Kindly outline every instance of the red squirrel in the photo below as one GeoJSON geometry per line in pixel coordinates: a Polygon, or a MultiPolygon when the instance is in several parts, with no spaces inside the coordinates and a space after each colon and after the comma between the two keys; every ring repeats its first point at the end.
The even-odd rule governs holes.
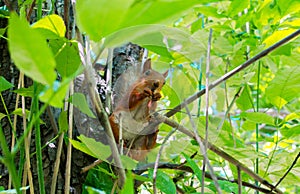
{"type": "Polygon", "coordinates": [[[148,125],[149,121],[157,106],[157,102],[161,97],[160,91],[165,83],[165,79],[168,73],[168,71],[163,74],[156,71],[151,68],[151,61],[149,58],[144,64],[142,72],[138,79],[129,86],[129,88],[117,103],[114,110],[109,119],[113,132],[116,143],[122,143],[123,141],[124,155],[128,155],[132,158],[139,161],[144,160],[148,151],[155,146],[158,132],[158,128],[153,129],[150,133],[142,134],[144,127],[148,125]]]}

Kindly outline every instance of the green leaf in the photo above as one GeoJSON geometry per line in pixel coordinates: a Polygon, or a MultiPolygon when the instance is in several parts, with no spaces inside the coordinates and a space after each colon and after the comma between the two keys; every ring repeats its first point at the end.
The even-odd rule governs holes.
{"type": "Polygon", "coordinates": [[[56,34],[60,37],[64,37],[66,32],[66,28],[63,20],[60,16],[53,14],[54,15],[49,15],[43,18],[36,22],[33,26],[33,28],[41,28],[49,30],[56,34]]]}
{"type": "Polygon", "coordinates": [[[107,145],[105,145],[100,142],[96,142],[95,139],[86,137],[84,135],[80,135],[78,138],[93,154],[95,156],[100,159],[105,160],[111,155],[111,151],[109,146],[107,145]]]}
{"type": "Polygon", "coordinates": [[[243,111],[245,111],[251,109],[253,106],[253,101],[251,96],[251,92],[249,87],[250,86],[246,85],[243,90],[242,92],[237,99],[236,102],[237,107],[243,111]]]}
{"type": "Polygon", "coordinates": [[[228,181],[226,181],[218,180],[219,185],[221,189],[227,193],[238,193],[238,185],[236,183],[232,183],[228,181]]]}
{"type": "Polygon", "coordinates": [[[124,27],[133,26],[141,24],[169,24],[177,19],[190,9],[195,5],[199,4],[199,1],[195,0],[188,0],[190,1],[182,0],[171,1],[161,0],[154,1],[135,1],[128,11],[122,22],[121,26],[124,27]]]}
{"type": "Polygon", "coordinates": [[[27,88],[22,88],[15,90],[12,91],[22,96],[27,97],[33,97],[34,93],[33,92],[33,85],[27,88]]]}
{"type": "MultiPolygon", "coordinates": [[[[33,90],[33,88],[34,90],[33,85],[32,85],[27,88],[22,88],[12,91],[22,96],[27,97],[33,97],[34,93],[33,90]]],[[[37,93],[39,93],[43,91],[44,87],[43,85],[39,84],[37,89],[37,93]]]]}
{"type": "Polygon", "coordinates": [[[138,163],[138,162],[129,157],[125,155],[120,155],[121,160],[123,165],[125,169],[130,170],[128,169],[132,170],[130,169],[135,169],[138,163]]]}
{"type": "Polygon", "coordinates": [[[89,148],[83,143],[82,142],[71,139],[69,139],[69,140],[74,148],[75,148],[81,151],[82,152],[86,153],[86,154],[91,156],[95,158],[99,158],[90,150],[89,149],[89,148]]]}
{"type": "Polygon", "coordinates": [[[182,153],[185,158],[187,162],[187,165],[192,168],[193,171],[197,177],[200,183],[202,180],[202,172],[201,170],[194,160],[192,160],[189,156],[184,153],[182,153]]]}
{"type": "Polygon", "coordinates": [[[243,12],[245,8],[248,8],[250,4],[250,0],[233,0],[230,5],[228,11],[228,15],[232,17],[236,15],[240,12],[243,12]]]}
{"type": "Polygon", "coordinates": [[[30,28],[27,22],[23,19],[18,18],[17,14],[11,14],[9,21],[8,35],[9,41],[9,49],[11,56],[14,61],[16,66],[26,75],[34,80],[43,84],[51,85],[56,78],[55,67],[56,66],[54,58],[43,37],[38,33],[34,30],[30,28]]]}
{"type": "Polygon", "coordinates": [[[111,193],[112,190],[114,185],[113,178],[116,178],[109,172],[111,171],[110,168],[109,164],[103,162],[96,167],[88,171],[88,174],[85,180],[83,187],[83,194],[100,193],[111,193]]]}
{"type": "Polygon", "coordinates": [[[0,121],[5,117],[8,115],[1,113],[0,114],[0,121]]]}
{"type": "Polygon", "coordinates": [[[7,29],[7,27],[3,28],[0,28],[0,36],[3,36],[7,29]]]}
{"type": "Polygon", "coordinates": [[[130,6],[133,2],[133,0],[125,0],[127,1],[119,0],[100,0],[102,1],[94,0],[78,0],[76,2],[77,22],[80,29],[88,34],[92,40],[99,41],[103,37],[109,34],[118,29],[126,13],[130,6]]]}
{"type": "Polygon", "coordinates": [[[271,116],[265,113],[259,112],[243,112],[242,114],[241,112],[241,117],[245,118],[245,119],[255,123],[262,123],[272,125],[274,125],[274,118],[271,116]]]}
{"type": "Polygon", "coordinates": [[[69,127],[68,124],[67,111],[62,111],[59,116],[58,122],[59,126],[59,131],[61,132],[65,132],[67,131],[69,127]]]}
{"type": "Polygon", "coordinates": [[[13,87],[15,86],[9,82],[2,76],[0,76],[0,92],[4,91],[13,87]]]}
{"type": "Polygon", "coordinates": [[[285,66],[285,68],[284,69],[280,69],[276,72],[275,77],[269,84],[267,88],[266,89],[266,95],[267,97],[273,105],[280,109],[286,104],[292,100],[300,95],[300,66],[292,66],[294,67],[285,66]]]}
{"type": "Polygon", "coordinates": [[[106,36],[119,30],[124,28],[146,24],[169,24],[180,17],[182,14],[190,9],[195,5],[199,4],[199,1],[195,0],[191,0],[187,1],[183,0],[171,1],[160,0],[154,1],[136,1],[130,0],[126,1],[120,0],[104,0],[100,1],[94,0],[79,0],[76,7],[78,16],[78,24],[80,29],[90,35],[91,39],[97,41],[106,36]]]}
{"type": "MultiPolygon", "coordinates": [[[[166,174],[161,170],[158,170],[157,173],[156,182],[157,188],[158,188],[163,192],[169,194],[177,193],[176,192],[176,187],[172,179],[166,174]]],[[[149,173],[150,177],[153,177],[153,170],[149,170],[149,173]]]]}
{"type": "Polygon", "coordinates": [[[56,56],[57,67],[56,68],[59,73],[62,77],[63,78],[72,76],[78,69],[81,64],[81,61],[79,55],[78,47],[77,46],[77,42],[67,42],[66,44],[60,51],[56,56]]]}
{"type": "Polygon", "coordinates": [[[66,84],[63,85],[61,82],[57,81],[55,81],[52,86],[46,86],[43,91],[39,94],[39,98],[42,102],[47,103],[48,103],[52,106],[59,108],[63,107],[63,103],[66,93],[68,89],[68,85],[66,84]]]}
{"type": "Polygon", "coordinates": [[[280,130],[281,133],[284,137],[290,139],[288,138],[294,137],[300,135],[300,125],[295,125],[297,126],[293,126],[289,128],[287,127],[285,127],[281,129],[280,130]]]}
{"type": "Polygon", "coordinates": [[[287,122],[291,120],[298,119],[300,118],[300,112],[294,112],[289,114],[284,118],[283,122],[287,122]]]}
{"type": "Polygon", "coordinates": [[[126,177],[126,181],[123,188],[120,193],[123,194],[132,194],[136,193],[134,191],[134,184],[133,180],[132,173],[131,171],[127,171],[126,177]]]}
{"type": "Polygon", "coordinates": [[[75,93],[70,97],[69,102],[70,102],[77,108],[82,112],[86,114],[87,115],[92,118],[96,118],[96,117],[90,109],[85,97],[84,94],[80,93],[75,93]]]}
{"type": "Polygon", "coordinates": [[[256,127],[256,123],[249,120],[245,120],[247,121],[244,121],[242,125],[242,129],[248,131],[253,131],[256,127]]]}
{"type": "MultiPolygon", "coordinates": [[[[22,109],[23,108],[18,108],[11,113],[12,114],[14,114],[22,117],[23,116],[22,109]]],[[[25,109],[26,118],[28,119],[30,115],[31,114],[29,110],[25,109]]]]}

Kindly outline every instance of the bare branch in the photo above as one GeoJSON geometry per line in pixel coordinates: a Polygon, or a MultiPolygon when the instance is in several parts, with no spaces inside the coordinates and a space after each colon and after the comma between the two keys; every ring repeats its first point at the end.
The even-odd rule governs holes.
{"type": "MultiPolygon", "coordinates": [[[[209,117],[208,113],[209,105],[209,87],[210,61],[211,42],[212,38],[212,29],[210,29],[208,41],[207,57],[206,66],[206,78],[205,87],[206,93],[205,100],[206,98],[205,116],[206,120],[205,121],[205,135],[204,150],[205,154],[207,151],[208,133],[209,117]]],[[[206,161],[206,157],[205,156],[203,160],[202,177],[202,183],[201,192],[204,193],[204,179],[206,164],[210,161],[206,161]]],[[[218,191],[218,193],[220,189],[218,184],[216,186],[218,191]]],[[[214,180],[217,184],[217,180],[214,179],[214,180]]],[[[196,126],[195,129],[196,131],[196,126]]],[[[191,120],[191,117],[190,118],[191,120]]]]}
{"type": "MultiPolygon", "coordinates": [[[[204,159],[203,164],[204,165],[205,165],[204,163],[206,163],[209,169],[209,172],[214,182],[214,184],[218,192],[218,193],[222,193],[220,187],[218,183],[218,181],[214,173],[214,171],[211,165],[210,166],[210,161],[209,161],[205,147],[206,146],[202,143],[204,142],[203,138],[200,138],[200,136],[198,132],[197,128],[192,118],[189,110],[187,106],[187,104],[185,107],[188,115],[190,119],[191,124],[194,130],[194,135],[195,139],[198,143],[200,148],[201,153],[202,152],[204,159]]],[[[204,183],[204,182],[202,178],[202,183],[203,185],[200,186],[202,186],[201,188],[203,194],[204,192],[204,183]]],[[[206,141],[207,146],[208,145],[208,141],[206,141]]],[[[205,174],[205,169],[204,172],[205,174]]]]}
{"type": "Polygon", "coordinates": [[[282,182],[287,175],[292,169],[297,162],[297,160],[298,160],[300,156],[300,151],[294,160],[292,164],[283,176],[282,176],[278,182],[275,186],[275,188],[282,182]]]}
{"type": "MultiPolygon", "coordinates": [[[[184,165],[180,164],[164,163],[159,163],[158,166],[159,169],[167,169],[178,170],[190,173],[194,173],[191,167],[184,165]]],[[[241,185],[247,187],[261,192],[270,194],[274,194],[276,192],[260,187],[255,185],[244,181],[241,181],[241,185]]],[[[238,181],[237,179],[231,180],[229,180],[223,177],[217,176],[218,181],[219,180],[226,181],[233,183],[237,183],[238,185],[238,181]]],[[[148,170],[144,168],[143,169],[133,172],[137,174],[141,174],[144,172],[148,170]]],[[[211,173],[206,172],[205,174],[205,178],[213,179],[212,178],[210,174],[211,173]]],[[[154,164],[152,163],[148,165],[150,169],[151,166],[152,168],[154,164]]]]}
{"type": "Polygon", "coordinates": [[[158,166],[160,157],[165,144],[168,140],[175,132],[177,130],[176,128],[174,129],[170,132],[169,133],[164,139],[164,140],[161,146],[160,147],[159,152],[158,152],[154,166],[153,175],[153,193],[155,194],[157,193],[156,188],[156,178],[158,166]]]}
{"type": "MultiPolygon", "coordinates": [[[[224,81],[228,79],[239,72],[255,62],[268,54],[272,51],[276,49],[289,41],[296,37],[300,34],[300,30],[297,30],[297,31],[293,33],[281,40],[269,47],[245,62],[231,71],[225,74],[221,77],[209,85],[208,89],[211,90],[224,81]]],[[[205,94],[206,89],[204,89],[187,98],[185,103],[189,104],[204,94],[205,94]]],[[[177,113],[179,111],[185,106],[182,102],[181,104],[177,106],[173,109],[165,114],[166,117],[170,117],[177,113]]]]}
{"type": "MultiPolygon", "coordinates": [[[[113,158],[115,162],[117,172],[119,176],[119,187],[121,187],[122,188],[125,182],[126,177],[125,175],[125,171],[122,164],[117,147],[116,142],[115,142],[112,130],[108,120],[108,116],[105,111],[103,107],[102,103],[98,94],[96,93],[94,80],[92,80],[93,75],[92,71],[93,71],[92,67],[91,58],[90,56],[86,56],[86,60],[82,62],[86,65],[85,72],[85,79],[87,79],[89,92],[90,97],[95,109],[98,119],[103,127],[105,131],[110,139],[109,141],[108,141],[111,148],[113,158]]],[[[86,49],[87,47],[86,55],[89,55],[90,51],[89,50],[89,40],[87,36],[86,41],[86,49]]],[[[100,56],[101,52],[97,55],[100,56]]],[[[103,49],[103,46],[99,47],[103,49]]]]}
{"type": "MultiPolygon", "coordinates": [[[[273,185],[266,180],[261,177],[254,172],[236,159],[222,150],[216,146],[208,142],[208,149],[209,149],[218,155],[237,167],[238,167],[243,171],[250,176],[255,180],[259,181],[262,184],[266,186],[271,189],[272,189],[278,193],[283,193],[282,191],[278,189],[273,185]]],[[[168,125],[172,127],[179,129],[177,130],[185,134],[194,139],[196,139],[196,138],[192,132],[184,127],[184,126],[164,116],[160,115],[157,114],[156,117],[158,120],[158,122],[163,122],[168,125]]],[[[202,141],[205,140],[201,137],[200,137],[202,141]]]]}

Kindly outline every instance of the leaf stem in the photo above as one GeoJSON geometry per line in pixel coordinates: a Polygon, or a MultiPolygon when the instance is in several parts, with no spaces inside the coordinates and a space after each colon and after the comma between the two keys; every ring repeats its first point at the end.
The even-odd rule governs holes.
{"type": "MultiPolygon", "coordinates": [[[[36,152],[37,168],[39,187],[39,191],[41,194],[45,194],[44,176],[43,169],[42,154],[41,141],[40,124],[40,120],[38,119],[34,122],[35,130],[35,136],[36,152]]],[[[34,115],[37,114],[38,114],[39,106],[38,96],[37,89],[37,84],[38,83],[34,82],[34,89],[33,106],[32,105],[33,110],[32,111],[34,115]]]]}

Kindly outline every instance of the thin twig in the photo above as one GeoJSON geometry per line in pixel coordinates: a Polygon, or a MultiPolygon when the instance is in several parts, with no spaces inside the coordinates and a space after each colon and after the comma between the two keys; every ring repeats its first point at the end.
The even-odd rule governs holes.
{"type": "Polygon", "coordinates": [[[169,132],[167,136],[165,137],[163,142],[160,147],[159,151],[157,155],[156,160],[154,164],[153,177],[153,193],[155,194],[157,193],[156,186],[156,179],[158,166],[160,157],[163,149],[166,143],[171,136],[176,132],[177,128],[174,128],[173,130],[169,132]]]}
{"type": "Polygon", "coordinates": [[[107,87],[105,97],[105,106],[108,111],[109,109],[109,115],[112,112],[111,107],[112,109],[111,102],[112,104],[111,100],[112,86],[112,73],[113,57],[113,50],[114,49],[110,48],[108,50],[108,56],[106,76],[106,81],[107,87]]]}
{"type": "MultiPolygon", "coordinates": [[[[11,143],[11,150],[13,150],[15,144],[15,140],[16,136],[15,138],[16,131],[17,119],[18,115],[16,114],[14,115],[13,124],[12,130],[11,143]]],[[[15,111],[19,106],[18,107],[19,102],[19,98],[21,96],[17,93],[15,105],[15,111]]],[[[22,78],[21,73],[19,74],[18,87],[16,88],[20,89],[21,85],[22,78]]],[[[9,189],[11,189],[11,177],[12,179],[11,175],[9,175],[8,188],[9,189]]],[[[9,115],[8,116],[9,118],[9,115]]]]}
{"type": "Polygon", "coordinates": [[[275,184],[275,188],[282,182],[287,175],[292,169],[294,166],[295,164],[296,166],[297,160],[298,160],[300,156],[300,151],[294,160],[292,164],[286,172],[280,179],[276,185],[275,184]]]}
{"type": "MultiPolygon", "coordinates": [[[[72,152],[72,145],[70,141],[69,142],[67,148],[67,156],[66,163],[65,180],[65,194],[67,194],[70,192],[70,188],[71,170],[72,152]]],[[[69,107],[69,119],[68,124],[69,122],[68,136],[69,140],[72,140],[73,128],[73,104],[70,104],[69,107]]],[[[74,84],[72,80],[70,83],[70,96],[72,96],[74,92],[74,84]]]]}
{"type": "Polygon", "coordinates": [[[4,3],[8,9],[8,10],[12,12],[13,11],[14,11],[11,5],[8,0],[3,0],[4,2],[4,3]]]}
{"type": "MultiPolygon", "coordinates": [[[[293,33],[281,40],[269,47],[253,57],[242,64],[231,71],[225,74],[221,77],[209,85],[208,89],[210,90],[214,88],[224,81],[228,79],[239,72],[255,62],[268,54],[272,51],[286,43],[296,37],[300,34],[300,30],[297,30],[297,31],[293,33]]],[[[192,102],[197,99],[205,93],[206,89],[204,89],[187,98],[185,102],[177,106],[170,111],[165,114],[165,116],[170,117],[177,113],[179,111],[184,107],[184,103],[190,104],[192,102]]]]}
{"type": "Polygon", "coordinates": [[[28,11],[27,12],[27,17],[26,15],[27,21],[30,21],[30,18],[36,2],[36,0],[33,0],[28,11]]]}
{"type": "Polygon", "coordinates": [[[96,160],[91,164],[82,168],[81,173],[84,173],[93,168],[99,164],[103,162],[103,160],[98,159],[96,160]]]}
{"type": "MultiPolygon", "coordinates": [[[[190,173],[194,173],[193,169],[189,166],[181,164],[165,163],[164,161],[163,163],[159,163],[158,168],[161,169],[169,169],[182,171],[190,173]]],[[[249,183],[244,181],[241,181],[241,185],[247,187],[261,192],[270,194],[274,194],[274,192],[270,190],[260,187],[259,187],[254,184],[249,183]]],[[[217,176],[217,179],[220,180],[238,184],[238,179],[230,180],[220,176],[217,176]]],[[[141,174],[148,170],[148,168],[144,168],[144,167],[140,170],[138,170],[133,173],[137,174],[141,174]]],[[[210,173],[206,172],[205,174],[205,178],[207,178],[212,179],[210,173]]],[[[147,167],[152,168],[154,165],[154,163],[150,163],[152,164],[147,164],[147,167]]],[[[139,183],[142,184],[142,182],[139,183]]]]}
{"type": "MultiPolygon", "coordinates": [[[[200,138],[200,136],[198,132],[197,128],[194,122],[194,121],[191,116],[190,111],[186,104],[185,108],[190,119],[191,124],[194,130],[194,135],[195,139],[199,145],[200,149],[200,150],[202,153],[205,161],[209,169],[209,173],[210,173],[217,191],[219,194],[222,193],[216,177],[213,169],[208,158],[207,153],[205,147],[203,143],[204,142],[203,138],[200,138]]],[[[208,145],[208,140],[207,143],[206,141],[207,145],[208,145]]],[[[203,184],[202,187],[204,187],[203,184]]],[[[204,194],[204,189],[203,192],[204,194]]]]}
{"type": "MultiPolygon", "coordinates": [[[[117,147],[110,124],[109,123],[108,116],[105,111],[104,109],[101,101],[98,94],[96,94],[95,89],[95,81],[91,78],[95,77],[93,75],[92,63],[91,62],[89,47],[89,39],[90,38],[86,37],[86,57],[85,61],[82,62],[84,63],[86,67],[84,72],[85,74],[85,79],[87,80],[88,84],[88,88],[90,97],[95,109],[98,119],[103,127],[109,138],[108,142],[111,148],[113,158],[115,162],[117,172],[119,176],[119,187],[121,187],[122,188],[126,180],[125,171],[122,164],[117,147]]],[[[101,52],[97,55],[100,56],[101,52]]],[[[100,47],[103,48],[103,46],[100,47]]]]}
{"type": "Polygon", "coordinates": [[[54,134],[58,134],[59,130],[56,122],[54,117],[50,106],[48,106],[47,109],[47,113],[52,127],[54,132],[54,134]]]}
{"type": "Polygon", "coordinates": [[[239,167],[237,167],[238,179],[237,178],[238,186],[238,193],[241,194],[242,194],[242,182],[241,171],[239,167]]]}
{"type": "MultiPolygon", "coordinates": [[[[31,194],[34,194],[34,188],[32,174],[31,170],[30,157],[30,151],[31,133],[31,129],[27,137],[26,136],[24,140],[25,150],[25,158],[26,162],[25,163],[23,184],[24,188],[26,186],[27,178],[29,183],[30,191],[31,194]]],[[[23,96],[21,97],[22,105],[22,110],[23,128],[24,132],[26,131],[27,121],[26,111],[25,104],[25,97],[23,96]]],[[[20,73],[21,81],[21,87],[24,87],[24,74],[22,73],[20,73]]]]}
{"type": "MultiPolygon", "coordinates": [[[[242,170],[247,174],[253,178],[253,179],[258,181],[269,188],[272,189],[278,193],[283,193],[282,191],[276,188],[266,180],[261,177],[255,173],[243,164],[233,157],[222,150],[216,146],[208,142],[208,149],[209,149],[232,164],[238,167],[242,170]]],[[[195,135],[189,130],[182,125],[164,116],[157,114],[155,116],[155,120],[156,118],[158,122],[156,124],[160,122],[163,122],[168,125],[172,127],[178,127],[178,131],[179,131],[194,139],[196,139],[195,135]]],[[[203,142],[204,140],[203,138],[199,136],[200,137],[203,142]]]]}
{"type": "Polygon", "coordinates": [[[70,34],[71,36],[70,32],[69,17],[69,13],[70,5],[69,1],[71,0],[64,0],[64,20],[66,28],[66,38],[69,39],[70,39],[70,34]]]}
{"type": "MultiPolygon", "coordinates": [[[[54,166],[53,176],[51,182],[51,187],[50,192],[51,194],[55,194],[56,192],[56,187],[57,181],[59,170],[60,165],[61,157],[63,146],[65,132],[62,132],[59,137],[59,139],[57,149],[56,158],[54,166]]],[[[65,111],[67,111],[69,108],[69,102],[68,104],[69,95],[70,95],[68,91],[65,97],[64,110],[65,111]]],[[[58,129],[57,131],[59,131],[58,129]]],[[[55,124],[56,126],[56,123],[55,124]]]]}
{"type": "MultiPolygon", "coordinates": [[[[205,85],[206,93],[205,100],[206,98],[205,115],[205,119],[206,117],[205,124],[205,135],[204,150],[205,154],[207,151],[208,133],[209,117],[208,113],[209,105],[209,85],[210,67],[210,55],[211,47],[212,33],[212,29],[210,28],[209,36],[208,41],[207,57],[206,64],[206,81],[205,85]]],[[[205,178],[204,180],[205,173],[206,163],[207,162],[204,156],[203,160],[202,175],[202,179],[201,192],[204,193],[204,184],[205,178]]]]}

